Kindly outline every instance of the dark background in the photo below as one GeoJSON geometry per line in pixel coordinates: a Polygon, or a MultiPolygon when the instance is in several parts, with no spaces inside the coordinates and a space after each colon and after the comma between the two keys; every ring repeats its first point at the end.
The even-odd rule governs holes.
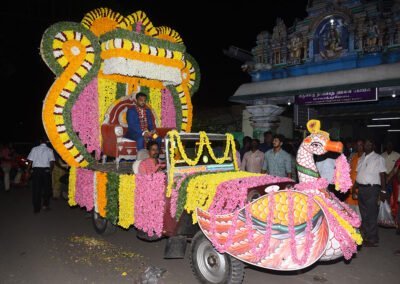
{"type": "Polygon", "coordinates": [[[1,27],[0,38],[0,73],[2,80],[2,98],[0,116],[2,122],[1,141],[33,141],[42,135],[41,110],[43,100],[54,79],[54,75],[42,60],[39,54],[39,48],[42,35],[46,29],[56,22],[63,21],[80,22],[85,13],[99,7],[108,7],[125,16],[138,10],[143,10],[155,26],[166,25],[178,31],[182,37],[189,53],[198,61],[201,72],[201,82],[199,90],[193,98],[194,109],[199,111],[209,106],[224,106],[229,105],[228,99],[242,83],[251,81],[249,75],[240,70],[241,63],[224,55],[222,51],[232,45],[251,51],[255,44],[257,34],[264,30],[272,31],[277,17],[283,18],[287,27],[291,26],[296,17],[301,19],[306,16],[306,0],[291,1],[287,0],[273,1],[203,1],[117,0],[111,1],[79,0],[46,0],[30,1],[3,1],[0,10],[1,27]]]}

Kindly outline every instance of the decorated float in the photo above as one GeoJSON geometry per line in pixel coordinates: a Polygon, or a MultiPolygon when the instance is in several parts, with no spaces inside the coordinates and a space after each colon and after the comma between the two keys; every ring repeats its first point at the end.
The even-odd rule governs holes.
{"type": "MultiPolygon", "coordinates": [[[[199,70],[195,60],[187,53],[179,33],[168,27],[155,27],[142,10],[125,16],[106,8],[100,8],[86,14],[80,23],[60,22],[47,29],[42,39],[41,52],[43,59],[56,75],[56,80],[49,90],[43,105],[43,123],[48,136],[55,149],[70,166],[69,187],[69,205],[82,207],[93,213],[93,223],[97,233],[110,233],[118,226],[127,229],[135,227],[140,238],[150,240],[168,237],[165,258],[184,258],[187,239],[191,240],[191,259],[193,271],[202,283],[239,283],[243,281],[245,263],[275,270],[297,270],[311,265],[319,260],[331,260],[343,256],[349,260],[362,240],[357,229],[360,224],[356,214],[327,191],[327,182],[320,178],[312,158],[313,154],[321,155],[329,150],[341,151],[341,145],[329,140],[329,134],[320,130],[319,121],[309,121],[308,128],[311,134],[302,142],[297,159],[300,183],[296,184],[290,179],[238,171],[234,139],[231,134],[190,133],[192,120],[191,97],[199,86],[199,70]],[[163,140],[163,147],[167,166],[165,170],[149,175],[133,174],[132,162],[136,157],[136,142],[123,137],[127,130],[126,111],[137,104],[134,95],[139,91],[147,94],[155,125],[163,140]]],[[[337,190],[346,191],[350,186],[347,162],[342,155],[337,161],[335,180],[337,190]]]]}

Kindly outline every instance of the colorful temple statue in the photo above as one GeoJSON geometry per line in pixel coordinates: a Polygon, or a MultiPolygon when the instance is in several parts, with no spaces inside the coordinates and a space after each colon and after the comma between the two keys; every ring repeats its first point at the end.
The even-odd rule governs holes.
{"type": "MultiPolygon", "coordinates": [[[[200,75],[197,63],[187,52],[179,33],[166,26],[155,27],[145,13],[140,10],[125,17],[107,8],[98,8],[86,14],[80,23],[66,22],[56,23],[45,31],[40,48],[43,60],[56,75],[56,80],[49,90],[44,102],[42,115],[46,132],[54,148],[69,165],[75,167],[86,167],[99,159],[102,151],[103,138],[101,134],[101,125],[109,118],[110,110],[122,100],[130,99],[133,105],[135,101],[134,94],[140,91],[148,95],[148,108],[151,108],[158,128],[171,128],[190,133],[192,122],[192,110],[191,97],[198,88],[200,75]]],[[[117,118],[122,125],[126,120],[126,109],[119,113],[121,117],[117,118]]]]}
{"type": "Polygon", "coordinates": [[[260,81],[308,74],[306,70],[311,74],[333,71],[332,69],[325,70],[320,67],[321,61],[337,59],[336,69],[349,69],[345,63],[354,61],[354,65],[359,65],[363,66],[374,65],[373,60],[382,64],[395,62],[397,57],[400,41],[400,1],[392,1],[384,7],[380,1],[373,1],[345,0],[341,1],[309,0],[307,7],[308,16],[302,20],[296,20],[292,26],[287,27],[281,18],[277,20],[272,32],[262,31],[257,37],[257,45],[252,49],[253,61],[246,71],[252,74],[253,81],[260,81]],[[292,67],[293,71],[282,74],[287,67],[292,67]],[[385,55],[394,58],[380,60],[385,55]],[[299,66],[296,70],[295,65],[305,65],[299,66]],[[271,66],[275,68],[270,72],[271,66]]]}

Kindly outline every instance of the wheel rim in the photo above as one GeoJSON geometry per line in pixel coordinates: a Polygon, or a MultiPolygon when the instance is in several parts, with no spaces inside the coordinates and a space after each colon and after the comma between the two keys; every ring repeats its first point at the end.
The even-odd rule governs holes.
{"type": "Polygon", "coordinates": [[[216,283],[222,282],[224,279],[226,271],[227,263],[225,256],[217,252],[211,244],[207,242],[203,242],[198,246],[198,251],[196,255],[196,259],[198,264],[198,267],[201,273],[209,282],[216,283]]]}
{"type": "Polygon", "coordinates": [[[107,220],[103,218],[96,212],[94,212],[93,218],[95,226],[100,230],[104,229],[106,225],[107,220]]]}

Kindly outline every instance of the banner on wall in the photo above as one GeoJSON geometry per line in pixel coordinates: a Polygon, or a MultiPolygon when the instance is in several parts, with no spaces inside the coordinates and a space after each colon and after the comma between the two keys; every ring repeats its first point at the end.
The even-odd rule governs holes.
{"type": "Polygon", "coordinates": [[[299,95],[295,97],[295,103],[299,105],[319,105],[328,104],[347,103],[351,103],[373,101],[378,101],[378,92],[377,88],[361,88],[359,89],[342,90],[334,91],[318,92],[310,93],[299,95]]]}

